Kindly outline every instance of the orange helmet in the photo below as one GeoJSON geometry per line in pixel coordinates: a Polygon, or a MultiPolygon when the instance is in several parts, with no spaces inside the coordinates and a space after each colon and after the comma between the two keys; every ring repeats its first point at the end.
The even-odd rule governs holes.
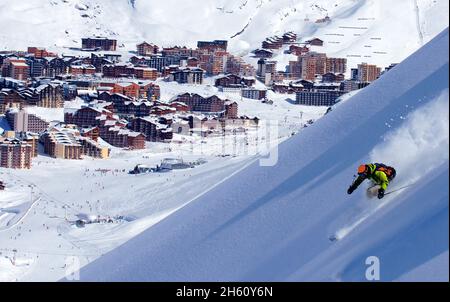
{"type": "Polygon", "coordinates": [[[364,165],[360,165],[358,168],[358,175],[364,175],[368,172],[368,168],[367,165],[363,164],[364,165]]]}

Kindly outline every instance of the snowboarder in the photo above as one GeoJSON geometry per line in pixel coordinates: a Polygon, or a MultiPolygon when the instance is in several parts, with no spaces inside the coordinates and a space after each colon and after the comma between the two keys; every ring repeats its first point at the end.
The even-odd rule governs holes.
{"type": "Polygon", "coordinates": [[[364,164],[359,166],[358,171],[358,176],[354,182],[350,186],[347,191],[348,194],[352,194],[365,179],[370,179],[374,184],[374,185],[379,187],[378,192],[378,197],[379,199],[383,198],[389,182],[393,180],[396,176],[396,172],[394,168],[383,164],[377,163],[370,164],[364,164]]]}

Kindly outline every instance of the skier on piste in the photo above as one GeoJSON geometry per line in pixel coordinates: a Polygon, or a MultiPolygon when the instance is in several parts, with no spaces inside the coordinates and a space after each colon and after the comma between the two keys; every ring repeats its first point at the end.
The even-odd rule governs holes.
{"type": "Polygon", "coordinates": [[[375,186],[379,186],[378,193],[378,198],[380,199],[384,197],[389,182],[393,180],[396,176],[396,172],[394,168],[383,164],[377,163],[372,163],[370,164],[364,164],[359,166],[358,171],[358,176],[354,182],[350,186],[347,191],[348,194],[352,194],[365,179],[371,180],[375,186]]]}

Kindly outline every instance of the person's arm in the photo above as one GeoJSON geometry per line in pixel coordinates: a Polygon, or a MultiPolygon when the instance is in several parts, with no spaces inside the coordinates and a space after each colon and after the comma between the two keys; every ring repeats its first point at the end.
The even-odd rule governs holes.
{"type": "Polygon", "coordinates": [[[356,180],[352,183],[348,189],[347,193],[350,194],[352,194],[354,190],[356,190],[358,187],[366,178],[365,176],[358,176],[356,180]]]}

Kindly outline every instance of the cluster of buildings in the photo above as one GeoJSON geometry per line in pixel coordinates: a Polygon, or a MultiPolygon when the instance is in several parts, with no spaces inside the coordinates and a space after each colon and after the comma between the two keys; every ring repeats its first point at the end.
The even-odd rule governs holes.
{"type": "Polygon", "coordinates": [[[27,83],[8,78],[4,78],[0,77],[0,114],[5,114],[10,108],[18,108],[20,109],[26,106],[37,106],[47,108],[63,108],[65,98],[64,95],[64,88],[62,83],[58,81],[35,81],[27,83]]]}
{"type": "Polygon", "coordinates": [[[262,42],[262,48],[265,49],[281,49],[284,45],[297,42],[297,36],[298,35],[293,32],[286,32],[288,33],[284,33],[281,37],[279,36],[275,36],[267,38],[266,39],[266,40],[262,42]]]}
{"type": "MultiPolygon", "coordinates": [[[[86,56],[61,56],[33,46],[22,52],[17,51],[0,53],[0,114],[4,115],[12,130],[2,137],[2,167],[17,168],[30,168],[32,158],[38,154],[35,148],[40,142],[45,153],[55,158],[80,159],[84,156],[107,158],[110,153],[110,147],[133,149],[144,149],[146,142],[170,142],[174,132],[172,126],[176,127],[176,133],[188,134],[193,132],[195,121],[202,123],[238,119],[238,108],[236,103],[215,95],[205,96],[194,94],[181,94],[167,102],[160,101],[160,87],[154,81],[160,77],[183,84],[202,84],[204,75],[222,74],[228,69],[245,77],[248,73],[254,75],[254,69],[240,58],[227,53],[227,40],[199,41],[196,49],[181,47],[160,48],[156,45],[144,42],[137,45],[137,55],[132,57],[129,62],[121,62],[121,55],[116,53],[117,40],[100,37],[82,38],[82,50],[90,53],[86,56]],[[28,111],[33,106],[48,108],[60,108],[64,111],[64,121],[50,122],[28,111]],[[77,98],[83,103],[79,109],[62,109],[65,101],[71,101],[77,98]],[[28,136],[34,139],[31,145],[28,136]]],[[[254,84],[255,79],[243,78],[242,88],[248,88],[254,84]]],[[[224,81],[226,87],[232,83],[224,81]]]]}
{"type": "Polygon", "coordinates": [[[181,84],[202,84],[204,76],[213,76],[227,73],[231,73],[243,76],[254,76],[256,71],[252,65],[247,63],[240,57],[230,54],[227,50],[228,46],[228,42],[224,40],[215,40],[213,41],[198,41],[197,48],[193,49],[182,46],[166,47],[161,49],[156,45],[146,42],[141,43],[137,45],[137,56],[133,56],[129,61],[135,66],[156,69],[159,77],[164,77],[169,81],[175,81],[181,84]]]}
{"type": "Polygon", "coordinates": [[[0,51],[0,115],[4,116],[11,128],[0,137],[0,167],[15,168],[30,168],[33,158],[37,156],[37,146],[41,144],[45,153],[54,158],[78,160],[86,156],[97,158],[108,158],[112,147],[134,150],[145,148],[147,142],[170,142],[175,134],[189,135],[195,133],[205,136],[215,133],[223,133],[224,129],[240,129],[257,125],[259,119],[238,115],[238,103],[217,95],[203,95],[195,93],[181,93],[170,100],[162,101],[160,87],[155,81],[159,79],[185,84],[202,85],[206,76],[215,76],[213,85],[226,94],[237,94],[246,99],[267,100],[267,92],[269,88],[278,93],[295,94],[296,103],[313,106],[332,106],[343,93],[365,87],[381,75],[381,68],[364,62],[351,70],[351,79],[344,78],[347,71],[347,59],[329,57],[324,53],[310,50],[323,46],[324,41],[316,38],[299,44],[296,33],[288,32],[280,36],[273,36],[262,42],[262,48],[252,51],[257,60],[257,68],[228,52],[227,40],[198,41],[196,49],[183,46],[161,47],[146,41],[136,45],[136,51],[128,62],[122,62],[122,55],[117,52],[117,40],[103,37],[82,38],[80,51],[85,51],[86,55],[59,55],[38,47],[30,47],[25,51],[0,51]],[[74,109],[64,109],[64,121],[51,122],[29,111],[29,107],[63,108],[65,101],[76,100],[82,100],[83,105],[74,109]],[[296,60],[291,61],[284,71],[278,70],[274,55],[283,49],[286,53],[296,56],[296,60]],[[257,79],[265,84],[266,88],[255,88],[257,79]]]}
{"type": "MultiPolygon", "coordinates": [[[[257,79],[276,92],[281,93],[296,94],[295,103],[312,106],[333,106],[341,95],[353,90],[361,89],[377,79],[382,73],[382,69],[378,66],[361,62],[357,67],[351,69],[351,77],[346,80],[347,66],[347,58],[328,57],[326,53],[311,50],[317,49],[325,45],[323,40],[316,38],[300,43],[297,42],[297,36],[290,31],[281,37],[277,36],[269,38],[262,42],[262,48],[253,51],[254,58],[258,58],[256,75],[257,79]],[[289,46],[284,53],[296,56],[296,60],[290,61],[288,66],[282,72],[277,66],[278,62],[272,58],[285,46],[289,46]]],[[[323,19],[317,20],[318,23],[329,22],[328,16],[323,19]]],[[[386,70],[391,69],[394,65],[390,65],[386,70]]]]}

